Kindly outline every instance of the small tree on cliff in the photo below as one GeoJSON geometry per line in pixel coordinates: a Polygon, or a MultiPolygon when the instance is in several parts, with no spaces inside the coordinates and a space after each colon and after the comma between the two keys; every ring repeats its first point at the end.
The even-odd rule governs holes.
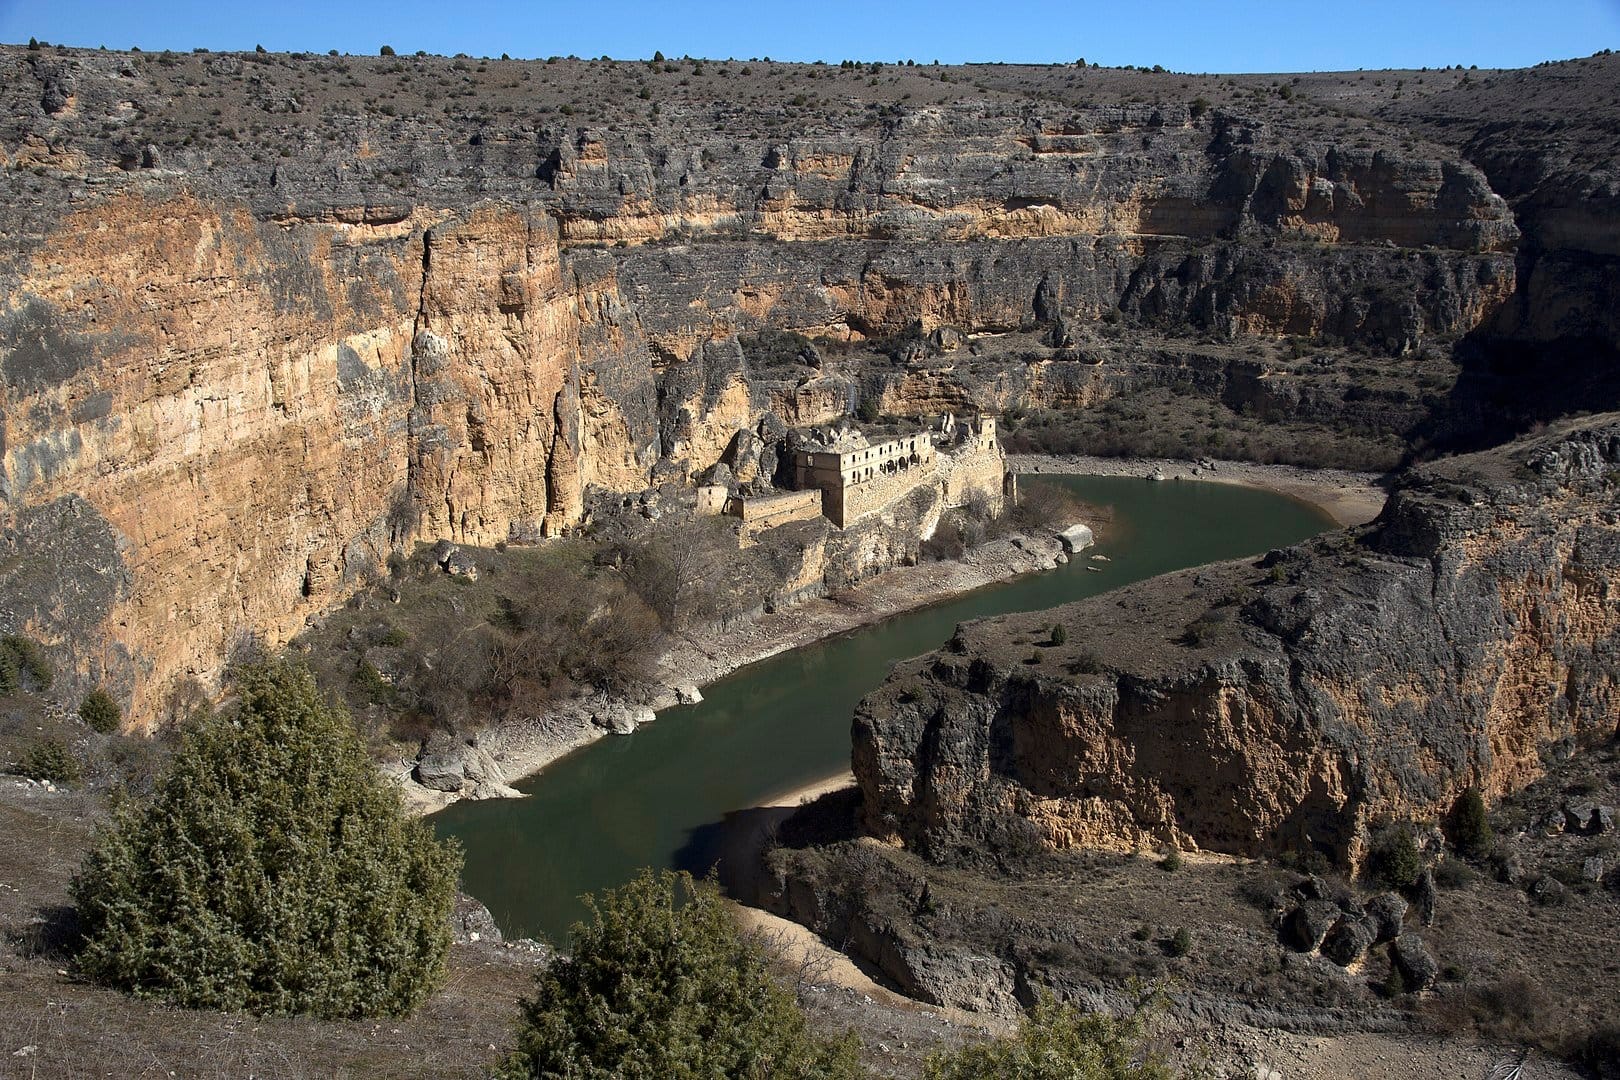
{"type": "Polygon", "coordinates": [[[1446,831],[1449,839],[1458,852],[1470,858],[1477,858],[1486,855],[1491,849],[1494,839],[1482,793],[1479,788],[1470,786],[1458,799],[1446,823],[1446,831]]]}
{"type": "Polygon", "coordinates": [[[103,688],[97,687],[89,692],[82,701],[78,710],[80,718],[97,733],[108,734],[118,729],[123,718],[121,709],[116,700],[103,688]]]}
{"type": "Polygon", "coordinates": [[[813,1038],[793,997],[769,977],[762,954],[739,935],[713,883],[694,883],[688,875],[644,873],[636,880],[589,902],[594,919],[574,927],[572,952],[539,974],[534,998],[523,1002],[517,1049],[499,1071],[504,1078],[568,1077],[580,1080],[661,1080],[668,1077],[725,1077],[737,1080],[779,1080],[860,1077],[853,1036],[832,1044],[813,1038]]]}
{"type": "Polygon", "coordinates": [[[307,668],[268,662],[243,669],[238,675],[239,703],[233,712],[206,718],[185,740],[149,804],[122,803],[71,887],[85,935],[78,967],[96,981],[184,1006],[335,1018],[403,1014],[423,999],[443,975],[459,854],[435,840],[427,827],[404,816],[396,794],[378,779],[345,712],[324,702],[307,668]]]}

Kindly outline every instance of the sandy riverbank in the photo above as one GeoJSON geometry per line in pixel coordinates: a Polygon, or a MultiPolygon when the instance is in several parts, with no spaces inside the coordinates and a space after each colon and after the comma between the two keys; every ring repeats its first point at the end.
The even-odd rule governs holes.
{"type": "MultiPolygon", "coordinates": [[[[481,786],[487,794],[517,794],[505,786],[535,774],[568,753],[611,734],[591,721],[591,713],[618,705],[657,709],[676,704],[675,687],[703,687],[749,664],[992,584],[1025,574],[1054,568],[1063,548],[1054,536],[1014,536],[993,541],[967,553],[962,559],[898,567],[835,596],[814,599],[731,626],[684,634],[674,639],[660,661],[660,681],[667,688],[650,701],[614,703],[598,700],[574,703],[545,716],[508,723],[479,735],[478,748],[501,770],[499,782],[481,786]]],[[[462,794],[434,791],[414,782],[408,775],[391,774],[398,780],[412,812],[427,815],[463,798],[462,794]]]]}
{"type": "Polygon", "coordinates": [[[1008,470],[1024,474],[1047,474],[1150,477],[1157,474],[1167,479],[1192,479],[1262,488],[1314,504],[1343,526],[1361,525],[1373,520],[1382,509],[1387,496],[1378,474],[1332,469],[1310,469],[1291,466],[1222,461],[1199,463],[1170,459],[1118,458],[1072,455],[1008,455],[1008,470]]]}
{"type": "MultiPolygon", "coordinates": [[[[996,540],[966,554],[962,559],[895,568],[834,597],[814,599],[731,626],[690,633],[675,639],[660,662],[660,680],[667,689],[648,702],[579,701],[542,717],[507,723],[480,736],[478,746],[501,774],[476,788],[485,796],[518,794],[507,786],[535,774],[563,756],[610,734],[591,717],[611,708],[661,709],[677,703],[673,687],[703,688],[744,666],[1023,574],[1051,568],[1061,548],[1054,537],[1017,537],[996,540]]],[[[1026,474],[1116,475],[1197,479],[1264,488],[1317,505],[1342,525],[1362,524],[1376,517],[1386,497],[1374,474],[1219,461],[1201,465],[1179,460],[1037,455],[1009,455],[1008,470],[1026,474]]],[[[430,814],[465,796],[422,787],[406,774],[396,775],[412,812],[430,814]]]]}

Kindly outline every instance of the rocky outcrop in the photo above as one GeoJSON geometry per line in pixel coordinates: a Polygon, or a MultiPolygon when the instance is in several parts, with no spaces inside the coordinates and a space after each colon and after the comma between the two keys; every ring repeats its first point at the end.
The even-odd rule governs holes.
{"type": "Polygon", "coordinates": [[[1269,418],[1414,431],[1434,406],[1405,372],[1398,387],[1353,396],[1342,377],[1306,378],[1254,353],[1291,334],[1409,358],[1493,320],[1520,285],[1516,218],[1481,171],[1439,144],[1410,142],[1376,126],[1346,142],[1312,121],[1182,101],[1072,105],[971,95],[944,104],[847,105],[785,125],[779,112],[689,96],[634,124],[577,124],[495,104],[544,65],[478,66],[437,58],[155,56],[0,48],[0,201],[12,226],[0,241],[0,515],[9,523],[75,495],[117,536],[119,593],[93,640],[34,609],[6,619],[55,645],[67,672],[116,684],[141,709],[176,678],[213,678],[231,642],[249,633],[279,643],[417,538],[484,544],[555,536],[580,522],[589,490],[624,492],[697,476],[723,462],[737,480],[770,476],[785,426],[833,422],[870,398],[897,415],[1031,407],[1082,408],[1143,389],[1193,395],[1269,418]],[[384,107],[320,83],[339,75],[405,84],[421,74],[490,107],[384,107]],[[786,329],[821,338],[826,347],[771,360],[743,346],[754,332],[786,329]],[[1124,322],[1157,341],[1094,348],[1090,332],[1124,322]]]}
{"type": "Polygon", "coordinates": [[[1370,826],[1389,819],[1438,819],[1470,785],[1494,800],[1541,775],[1545,760],[1615,738],[1620,664],[1620,599],[1611,585],[1620,566],[1620,418],[1611,414],[1487,453],[1447,461],[1414,473],[1367,530],[1320,539],[1261,559],[1173,575],[1035,616],[1011,616],[963,626],[944,650],[901,666],[857,711],[853,755],[867,832],[937,855],[1030,837],[1049,848],[1180,846],[1251,855],[1311,847],[1354,865],[1370,826]],[[1069,628],[1065,645],[1045,643],[1054,618],[1069,628]]]}

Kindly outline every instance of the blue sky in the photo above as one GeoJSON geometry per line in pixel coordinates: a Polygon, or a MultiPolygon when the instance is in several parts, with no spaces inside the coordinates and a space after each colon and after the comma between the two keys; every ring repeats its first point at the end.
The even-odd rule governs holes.
{"type": "Polygon", "coordinates": [[[297,0],[173,0],[167,3],[97,0],[0,0],[0,39],[144,49],[268,49],[372,54],[385,42],[399,51],[525,57],[568,55],[643,58],[659,49],[668,55],[780,59],[1069,62],[1079,57],[1105,64],[1161,64],[1180,71],[1293,71],[1476,64],[1482,67],[1520,66],[1620,47],[1620,0],[1360,0],[1314,4],[1306,0],[1152,0],[1148,3],[1032,0],[863,0],[823,0],[681,3],[676,0],[591,0],[494,3],[488,0],[361,2],[297,0]]]}

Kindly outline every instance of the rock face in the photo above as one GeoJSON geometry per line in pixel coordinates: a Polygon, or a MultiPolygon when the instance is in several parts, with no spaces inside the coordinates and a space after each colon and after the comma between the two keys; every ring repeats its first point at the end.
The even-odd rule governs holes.
{"type": "Polygon", "coordinates": [[[1615,738],[1620,670],[1620,510],[1620,415],[1563,425],[1543,437],[1417,471],[1365,531],[1331,535],[1264,559],[1173,575],[1035,616],[1010,616],[962,626],[944,650],[900,666],[857,710],[853,755],[867,833],[928,852],[990,846],[1030,830],[1048,848],[1178,846],[1254,855],[1312,847],[1351,865],[1359,861],[1369,826],[1386,819],[1440,818],[1469,785],[1495,799],[1541,775],[1543,758],[1615,738]],[[1023,663],[1028,644],[1057,618],[1070,632],[1037,669],[1023,663]]]}
{"type": "MultiPolygon", "coordinates": [[[[12,226],[0,241],[0,521],[22,539],[28,518],[81,499],[113,539],[99,635],[77,633],[54,600],[0,618],[57,646],[68,671],[149,703],[177,678],[213,678],[232,642],[251,634],[279,643],[415,539],[483,544],[555,535],[579,523],[589,491],[638,491],[658,476],[690,479],[723,462],[738,481],[771,471],[782,427],[837,420],[870,394],[884,411],[908,416],[1021,406],[1079,408],[1140,388],[1171,388],[1279,418],[1359,417],[1411,429],[1430,408],[1402,390],[1356,401],[1276,370],[1229,343],[1315,335],[1394,357],[1480,328],[1516,296],[1521,230],[1509,205],[1459,152],[1368,123],[1354,144],[1338,144],[1307,116],[1277,119],[1194,103],[1042,105],[972,96],[952,104],[848,108],[780,134],[781,116],[692,99],[630,126],[531,122],[506,109],[374,109],[357,99],[307,106],[321,74],[397,79],[406,64],[393,58],[160,57],[0,47],[0,204],[12,226]],[[825,370],[815,348],[771,361],[742,347],[751,333],[783,329],[881,348],[882,365],[825,370]],[[1079,348],[1080,330],[1123,319],[1173,343],[1110,366],[1079,348]],[[215,137],[220,111],[251,117],[255,138],[215,137]],[[220,105],[191,117],[198,84],[220,105]],[[1034,350],[994,344],[1008,330],[1034,350]]],[[[493,95],[497,73],[422,57],[419,72],[493,95]]],[[[1600,305],[1613,287],[1598,273],[1579,286],[1600,305]]],[[[55,557],[30,546],[22,562],[55,557]]]]}

